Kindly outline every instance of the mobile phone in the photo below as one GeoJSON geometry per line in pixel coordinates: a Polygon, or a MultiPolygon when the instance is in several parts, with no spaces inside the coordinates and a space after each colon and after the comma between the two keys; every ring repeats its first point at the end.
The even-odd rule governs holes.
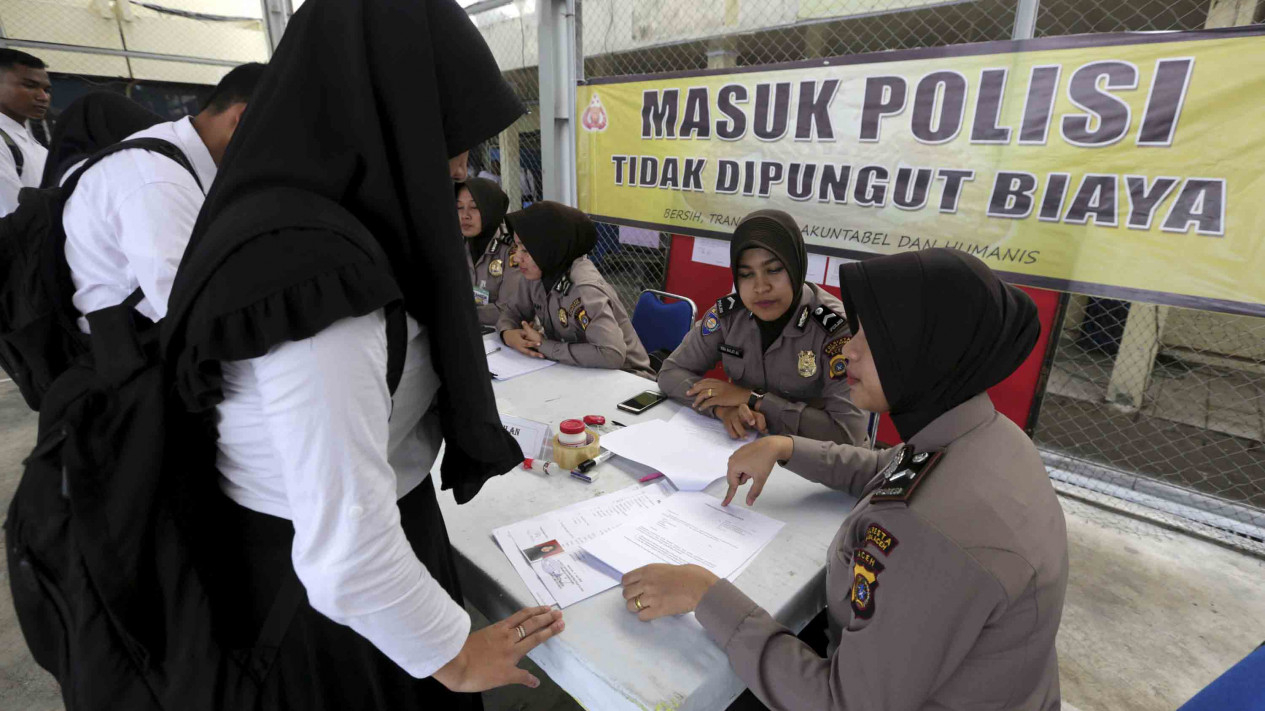
{"type": "Polygon", "coordinates": [[[648,390],[643,392],[636,396],[619,403],[617,407],[622,410],[636,414],[640,414],[669,398],[662,392],[648,390]]]}

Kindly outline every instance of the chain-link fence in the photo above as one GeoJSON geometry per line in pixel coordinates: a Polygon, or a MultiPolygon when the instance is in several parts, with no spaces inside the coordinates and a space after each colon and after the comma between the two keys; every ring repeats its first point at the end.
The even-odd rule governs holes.
{"type": "MultiPolygon", "coordinates": [[[[1265,320],[1069,295],[1034,435],[1059,488],[1066,493],[1262,553],[1265,545],[1265,320]]],[[[1037,3],[1006,0],[773,0],[757,3],[731,0],[581,0],[580,23],[585,77],[648,75],[685,70],[761,65],[823,57],[1014,38],[1017,16],[1036,5],[1033,33],[1036,37],[1101,32],[1186,30],[1263,21],[1265,4],[1256,0],[1041,0],[1037,3]]],[[[641,289],[663,287],[672,235],[602,224],[595,262],[631,308],[641,289]]],[[[507,75],[531,105],[538,103],[535,1],[518,0],[474,15],[507,75]]],[[[523,151],[521,133],[519,165],[539,170],[538,155],[523,151]]]]}
{"type": "Polygon", "coordinates": [[[213,86],[233,65],[254,61],[267,61],[270,49],[260,0],[0,0],[0,42],[41,57],[56,74],[104,79],[113,78],[213,86]]]}

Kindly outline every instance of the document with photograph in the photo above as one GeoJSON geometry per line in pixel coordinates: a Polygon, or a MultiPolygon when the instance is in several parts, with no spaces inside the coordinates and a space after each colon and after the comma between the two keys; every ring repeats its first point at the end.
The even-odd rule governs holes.
{"type": "Polygon", "coordinates": [[[720,500],[702,492],[680,492],[651,509],[643,511],[615,530],[584,544],[586,551],[621,574],[652,563],[696,564],[721,577],[732,579],[776,536],[783,523],[745,507],[722,506],[720,500]]]}

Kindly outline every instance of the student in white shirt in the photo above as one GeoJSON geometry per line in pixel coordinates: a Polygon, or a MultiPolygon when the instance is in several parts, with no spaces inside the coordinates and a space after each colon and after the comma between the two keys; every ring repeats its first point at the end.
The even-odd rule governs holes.
{"type": "Polygon", "coordinates": [[[441,484],[462,504],[522,460],[522,452],[500,424],[491,388],[453,196],[452,178],[465,171],[465,152],[508,127],[524,110],[467,14],[453,0],[307,0],[292,20],[226,158],[175,281],[163,330],[164,357],[182,402],[213,434],[225,535],[215,534],[210,596],[233,638],[248,644],[289,580],[297,577],[306,594],[269,669],[261,670],[262,709],[347,710],[478,709],[482,690],[513,683],[536,686],[539,680],[516,666],[528,651],[564,628],[560,612],[534,606],[475,631],[465,610],[432,474],[442,436],[441,484]],[[405,342],[398,387],[390,394],[392,325],[405,342]]]}
{"type": "MultiPolygon", "coordinates": [[[[62,220],[66,233],[65,253],[74,286],[73,304],[81,315],[121,303],[139,286],[144,296],[135,309],[151,321],[157,322],[165,315],[172,282],[206,194],[215,178],[218,166],[265,66],[253,63],[238,66],[225,75],[198,115],[156,125],[133,134],[127,138],[161,138],[177,146],[195,170],[196,177],[171,158],[149,150],[128,150],[109,156],[84,173],[65,206],[62,220]]],[[[79,318],[80,329],[89,332],[88,320],[79,318]]]]}
{"type": "Polygon", "coordinates": [[[24,187],[40,187],[47,151],[31,134],[27,121],[44,119],[51,100],[51,83],[43,61],[29,54],[9,48],[0,48],[0,141],[5,145],[0,145],[0,216],[9,214],[17,208],[19,191],[24,187]]]}

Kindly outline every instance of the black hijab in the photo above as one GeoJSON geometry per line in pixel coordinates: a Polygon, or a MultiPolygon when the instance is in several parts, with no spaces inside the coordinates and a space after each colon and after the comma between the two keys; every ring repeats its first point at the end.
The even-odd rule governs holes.
{"type": "Polygon", "coordinates": [[[1036,306],[1024,291],[1001,281],[984,262],[959,250],[936,248],[847,263],[840,267],[841,295],[853,334],[863,327],[896,428],[905,442],[942,414],[1004,380],[1027,358],[1037,341],[1040,329],[1036,306]]]}
{"type": "Polygon", "coordinates": [[[470,178],[463,183],[457,183],[455,189],[458,194],[462,188],[468,189],[480,213],[482,228],[479,234],[467,240],[472,261],[477,262],[505,218],[509,205],[509,199],[498,184],[493,181],[482,178],[470,178]]]}
{"type": "Polygon", "coordinates": [[[453,0],[309,0],[293,17],[234,136],[196,224],[174,284],[163,332],[164,355],[180,395],[192,410],[205,412],[222,399],[219,362],[260,356],[276,343],[310,337],[338,319],[366,314],[397,303],[428,329],[433,363],[442,383],[437,402],[446,447],[441,469],[444,489],[452,488],[459,504],[472,497],[488,477],[506,472],[522,459],[521,451],[500,423],[490,384],[453,197],[447,160],[505,129],[524,111],[469,17],[453,0]]]}
{"type": "Polygon", "coordinates": [[[165,121],[161,117],[122,95],[108,92],[93,92],[71,102],[59,116],[52,134],[41,183],[43,187],[55,187],[70,167],[106,147],[123,140],[132,134],[165,121]]]}
{"type": "Polygon", "coordinates": [[[596,227],[588,215],[574,208],[551,201],[542,201],[506,216],[507,223],[542,272],[542,284],[546,290],[551,289],[567,272],[575,260],[591,251],[596,244],[597,236],[596,227]]]}
{"type": "Polygon", "coordinates": [[[754,212],[746,216],[735,230],[730,242],[730,259],[735,293],[738,293],[738,272],[741,255],[747,249],[757,247],[764,248],[773,254],[782,262],[791,280],[793,299],[791,304],[781,316],[773,321],[766,321],[756,318],[761,338],[761,352],[766,351],[782,332],[793,317],[800,303],[807,270],[807,254],[800,229],[794,218],[786,212],[768,209],[754,212]]]}

